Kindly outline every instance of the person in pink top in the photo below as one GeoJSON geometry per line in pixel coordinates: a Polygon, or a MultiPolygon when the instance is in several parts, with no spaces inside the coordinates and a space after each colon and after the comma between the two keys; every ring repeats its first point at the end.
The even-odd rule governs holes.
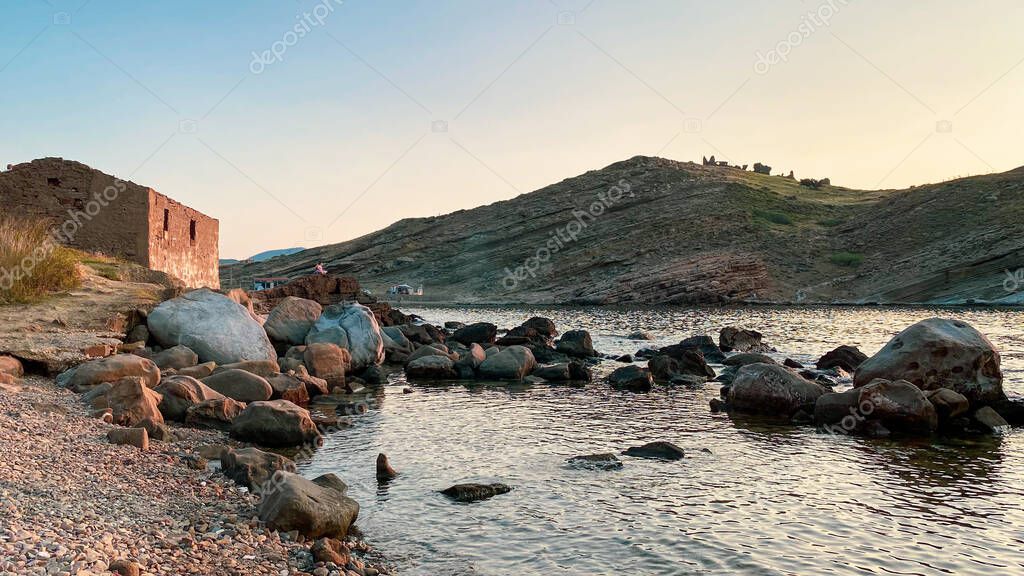
{"type": "Polygon", "coordinates": [[[322,263],[318,263],[315,268],[315,273],[319,275],[327,275],[327,272],[322,263]]]}

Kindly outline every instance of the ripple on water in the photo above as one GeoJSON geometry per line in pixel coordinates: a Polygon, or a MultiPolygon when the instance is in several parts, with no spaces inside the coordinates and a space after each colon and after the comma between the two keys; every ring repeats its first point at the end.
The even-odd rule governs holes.
{"type": "MultiPolygon", "coordinates": [[[[982,440],[894,442],[827,436],[810,430],[710,414],[707,401],[718,394],[714,383],[701,390],[656,389],[648,394],[623,394],[596,383],[583,387],[553,386],[417,386],[414,394],[403,394],[404,381],[399,373],[372,398],[373,409],[354,418],[354,426],[331,435],[310,461],[299,463],[304,475],[338,472],[362,506],[359,525],[371,541],[392,558],[403,574],[506,576],[512,574],[869,574],[1024,574],[1024,473],[1022,433],[982,440]],[[619,451],[651,440],[669,440],[687,449],[685,461],[664,462],[622,457],[625,467],[614,471],[575,470],[564,463],[572,455],[619,451]],[[453,504],[436,492],[452,484],[471,481],[508,483],[515,487],[512,493],[471,505],[453,504]],[[386,452],[402,476],[384,487],[375,483],[373,465],[377,452],[386,452]]],[[[438,309],[412,310],[430,320],[491,321],[509,328],[536,314],[553,318],[560,327],[590,329],[599,350],[618,355],[649,345],[665,345],[731,324],[757,329],[785,356],[809,363],[839,344],[855,344],[870,355],[911,322],[935,315],[956,315],[985,332],[1002,351],[1008,391],[1024,393],[1024,340],[1018,332],[1024,313],[994,310],[725,308],[721,309],[438,309]],[[656,342],[627,341],[623,336],[639,329],[653,333],[656,342]]]]}

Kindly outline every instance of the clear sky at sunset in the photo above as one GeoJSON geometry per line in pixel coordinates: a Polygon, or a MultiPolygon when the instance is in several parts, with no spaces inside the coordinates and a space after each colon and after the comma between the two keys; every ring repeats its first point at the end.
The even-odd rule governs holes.
{"type": "Polygon", "coordinates": [[[692,2],[680,1],[544,0],[514,2],[322,0],[140,2],[115,0],[1,0],[0,5],[0,164],[61,155],[156,189],[221,220],[221,257],[244,257],[266,249],[344,241],[404,218],[434,215],[502,200],[638,154],[699,161],[703,154],[752,165],[757,160],[798,176],[831,178],[834,184],[863,188],[891,188],[1013,168],[1024,164],[1020,134],[1024,134],[1024,2],[816,0],[692,2]]]}

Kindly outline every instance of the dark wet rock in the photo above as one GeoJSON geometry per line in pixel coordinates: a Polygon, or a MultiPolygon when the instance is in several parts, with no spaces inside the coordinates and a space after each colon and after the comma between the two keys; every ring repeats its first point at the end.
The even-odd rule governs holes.
{"type": "Polygon", "coordinates": [[[533,353],[535,358],[538,363],[549,364],[567,363],[573,360],[573,357],[546,346],[540,346],[532,345],[528,346],[533,353]]]}
{"type": "Polygon", "coordinates": [[[448,356],[442,355],[426,355],[418,358],[406,364],[405,371],[407,378],[411,380],[450,380],[457,379],[459,375],[455,368],[455,364],[448,356]]]}
{"type": "Polygon", "coordinates": [[[1010,427],[1009,423],[990,406],[985,406],[975,411],[972,417],[973,421],[980,426],[987,432],[994,434],[1002,434],[1009,431],[1010,427]]]}
{"type": "Polygon", "coordinates": [[[644,348],[639,350],[633,355],[637,360],[644,359],[648,359],[652,358],[658,354],[658,349],[654,348],[644,348]]]}
{"type": "Polygon", "coordinates": [[[644,340],[649,341],[655,339],[653,335],[648,332],[642,331],[631,332],[627,337],[627,339],[634,340],[644,340]]]}
{"type": "Polygon", "coordinates": [[[688,374],[674,374],[668,381],[668,386],[679,387],[683,387],[695,389],[702,388],[707,381],[705,377],[688,374]]]}
{"type": "Polygon", "coordinates": [[[585,358],[599,356],[594,349],[591,335],[586,330],[572,330],[565,333],[557,342],[556,347],[558,351],[577,358],[585,358]]]}
{"type": "Polygon", "coordinates": [[[445,342],[446,337],[442,331],[438,330],[435,326],[426,323],[422,324],[405,324],[398,326],[407,339],[414,343],[421,345],[426,345],[445,342]]]}
{"type": "Polygon", "coordinates": [[[584,455],[570,458],[567,461],[569,465],[578,468],[608,470],[619,469],[623,467],[621,460],[614,454],[610,453],[604,453],[600,454],[584,455]]]}
{"type": "Polygon", "coordinates": [[[570,370],[570,366],[567,362],[562,364],[544,365],[540,365],[535,368],[532,374],[547,381],[556,382],[567,381],[571,379],[570,370]]]}
{"type": "Polygon", "coordinates": [[[629,365],[618,368],[607,377],[609,383],[613,388],[637,392],[642,392],[651,390],[654,381],[650,371],[646,368],[634,365],[629,365]]]}
{"type": "Polygon", "coordinates": [[[378,481],[384,481],[393,479],[397,477],[398,473],[391,465],[387,456],[383,453],[379,453],[376,462],[376,477],[378,481]]]}
{"type": "Polygon", "coordinates": [[[223,474],[240,485],[244,486],[257,493],[261,493],[276,471],[295,472],[295,465],[293,461],[281,455],[263,451],[253,447],[237,449],[225,448],[220,453],[223,474]]]}
{"type": "Polygon", "coordinates": [[[501,380],[521,380],[531,373],[536,366],[536,361],[530,349],[522,346],[511,346],[489,356],[479,366],[480,377],[484,379],[501,380]]]}
{"type": "Polygon", "coordinates": [[[737,372],[728,392],[727,404],[730,411],[745,414],[762,415],[790,419],[794,413],[804,405],[813,404],[821,395],[830,392],[825,387],[805,379],[777,364],[754,363],[743,366],[737,372]]]}
{"type": "Polygon", "coordinates": [[[504,484],[497,483],[493,484],[458,484],[443,490],[442,494],[457,502],[467,503],[485,500],[511,491],[511,487],[504,484]]]}
{"type": "Polygon", "coordinates": [[[716,398],[711,398],[709,402],[710,409],[712,413],[718,413],[726,411],[726,405],[724,401],[720,399],[716,398]]]}
{"type": "Polygon", "coordinates": [[[309,392],[304,382],[293,375],[287,374],[276,374],[265,379],[272,388],[271,399],[283,399],[299,405],[307,404],[310,400],[309,392]]]}
{"type": "Polygon", "coordinates": [[[320,434],[310,417],[308,411],[286,400],[275,400],[273,401],[260,401],[249,404],[233,421],[230,431],[232,437],[270,447],[288,447],[309,444],[319,445],[321,438],[320,434]]]}
{"type": "Polygon", "coordinates": [[[722,329],[719,336],[719,348],[724,352],[768,352],[773,351],[771,347],[762,342],[763,335],[759,332],[730,326],[722,329]]]}
{"type": "Polygon", "coordinates": [[[465,322],[453,321],[445,321],[444,324],[444,328],[450,330],[454,331],[462,328],[466,326],[465,322]]]}
{"type": "Polygon", "coordinates": [[[678,446],[669,442],[658,441],[635,447],[631,447],[623,452],[624,455],[641,458],[669,460],[682,460],[685,456],[684,450],[678,446]]]}
{"type": "Polygon", "coordinates": [[[497,332],[497,326],[493,324],[485,322],[480,322],[468,325],[454,332],[449,340],[461,343],[467,345],[475,343],[478,344],[491,344],[495,343],[497,332]]]}
{"type": "Polygon", "coordinates": [[[957,417],[967,413],[970,407],[968,399],[962,395],[952,390],[945,388],[941,388],[931,391],[925,392],[925,396],[934,407],[938,416],[940,423],[946,422],[957,417]]]}
{"type": "Polygon", "coordinates": [[[707,335],[697,335],[684,339],[677,345],[684,348],[692,348],[700,351],[706,361],[712,363],[721,363],[725,358],[725,354],[714,341],[712,337],[707,335]]]}
{"type": "Polygon", "coordinates": [[[740,353],[729,356],[721,363],[726,366],[741,367],[750,364],[760,363],[763,364],[778,364],[775,360],[768,356],[758,353],[740,353]]]}
{"type": "Polygon", "coordinates": [[[992,406],[1003,418],[1013,426],[1024,426],[1024,399],[1020,398],[1010,398],[994,403],[992,406]]]}
{"type": "Polygon", "coordinates": [[[660,350],[658,354],[649,360],[648,366],[654,378],[659,381],[667,381],[678,375],[692,376],[696,378],[702,378],[706,381],[715,378],[715,371],[708,366],[699,350],[690,348],[682,348],[678,346],[670,346],[660,350]]]}
{"type": "Polygon", "coordinates": [[[268,489],[258,506],[259,518],[266,523],[270,529],[282,532],[297,531],[306,538],[326,537],[344,539],[359,515],[359,504],[346,496],[345,484],[332,474],[323,475],[311,481],[294,473],[279,471],[269,480],[272,489],[268,489]]]}
{"type": "Polygon", "coordinates": [[[464,352],[460,352],[459,358],[455,361],[454,366],[456,372],[459,378],[466,379],[470,379],[474,378],[480,366],[486,359],[486,353],[480,345],[475,343],[470,345],[464,352]]]}
{"type": "Polygon", "coordinates": [[[818,398],[814,410],[816,425],[831,433],[879,436],[882,429],[890,433],[925,435],[933,433],[938,427],[938,416],[935,408],[920,389],[905,381],[891,381],[877,379],[868,385],[843,392],[825,394],[818,398]]]}
{"type": "Polygon", "coordinates": [[[558,333],[555,323],[551,319],[543,317],[532,317],[522,324],[522,327],[531,328],[541,335],[549,339],[553,339],[558,333]]]}
{"type": "Polygon", "coordinates": [[[634,360],[633,356],[629,354],[627,354],[616,357],[615,360],[622,363],[632,363],[634,360]]]}
{"type": "Polygon", "coordinates": [[[593,375],[591,370],[585,363],[574,361],[568,364],[569,368],[570,380],[574,381],[589,382],[593,381],[593,375]]]}
{"type": "Polygon", "coordinates": [[[842,345],[827,353],[817,360],[816,365],[818,369],[823,370],[837,367],[849,373],[853,373],[868,357],[856,347],[847,345],[842,345]]]}
{"type": "Polygon", "coordinates": [[[797,361],[790,358],[786,358],[783,363],[783,366],[794,369],[801,370],[805,368],[804,365],[797,361]]]}
{"type": "Polygon", "coordinates": [[[535,346],[542,347],[549,347],[552,338],[542,334],[533,328],[525,326],[519,326],[510,330],[494,343],[500,346],[521,345],[533,347],[535,346]]]}
{"type": "Polygon", "coordinates": [[[917,323],[902,331],[885,345],[881,350],[858,367],[854,379],[854,386],[864,386],[876,379],[906,380],[923,390],[931,390],[941,387],[949,388],[965,396],[974,407],[998,402],[1004,399],[999,353],[987,338],[967,323],[953,319],[931,318],[917,323]]]}

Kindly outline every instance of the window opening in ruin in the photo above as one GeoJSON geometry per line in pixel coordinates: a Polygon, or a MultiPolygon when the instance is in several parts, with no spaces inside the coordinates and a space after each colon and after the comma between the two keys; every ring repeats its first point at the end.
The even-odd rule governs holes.
{"type": "Polygon", "coordinates": [[[168,233],[169,229],[169,218],[170,214],[168,209],[164,209],[163,214],[163,231],[168,233]]]}
{"type": "Polygon", "coordinates": [[[59,178],[55,178],[51,177],[52,178],[47,178],[47,183],[51,186],[58,187],[62,184],[59,178]]]}
{"type": "Polygon", "coordinates": [[[195,245],[196,239],[196,221],[191,219],[190,224],[190,242],[195,245]]]}

